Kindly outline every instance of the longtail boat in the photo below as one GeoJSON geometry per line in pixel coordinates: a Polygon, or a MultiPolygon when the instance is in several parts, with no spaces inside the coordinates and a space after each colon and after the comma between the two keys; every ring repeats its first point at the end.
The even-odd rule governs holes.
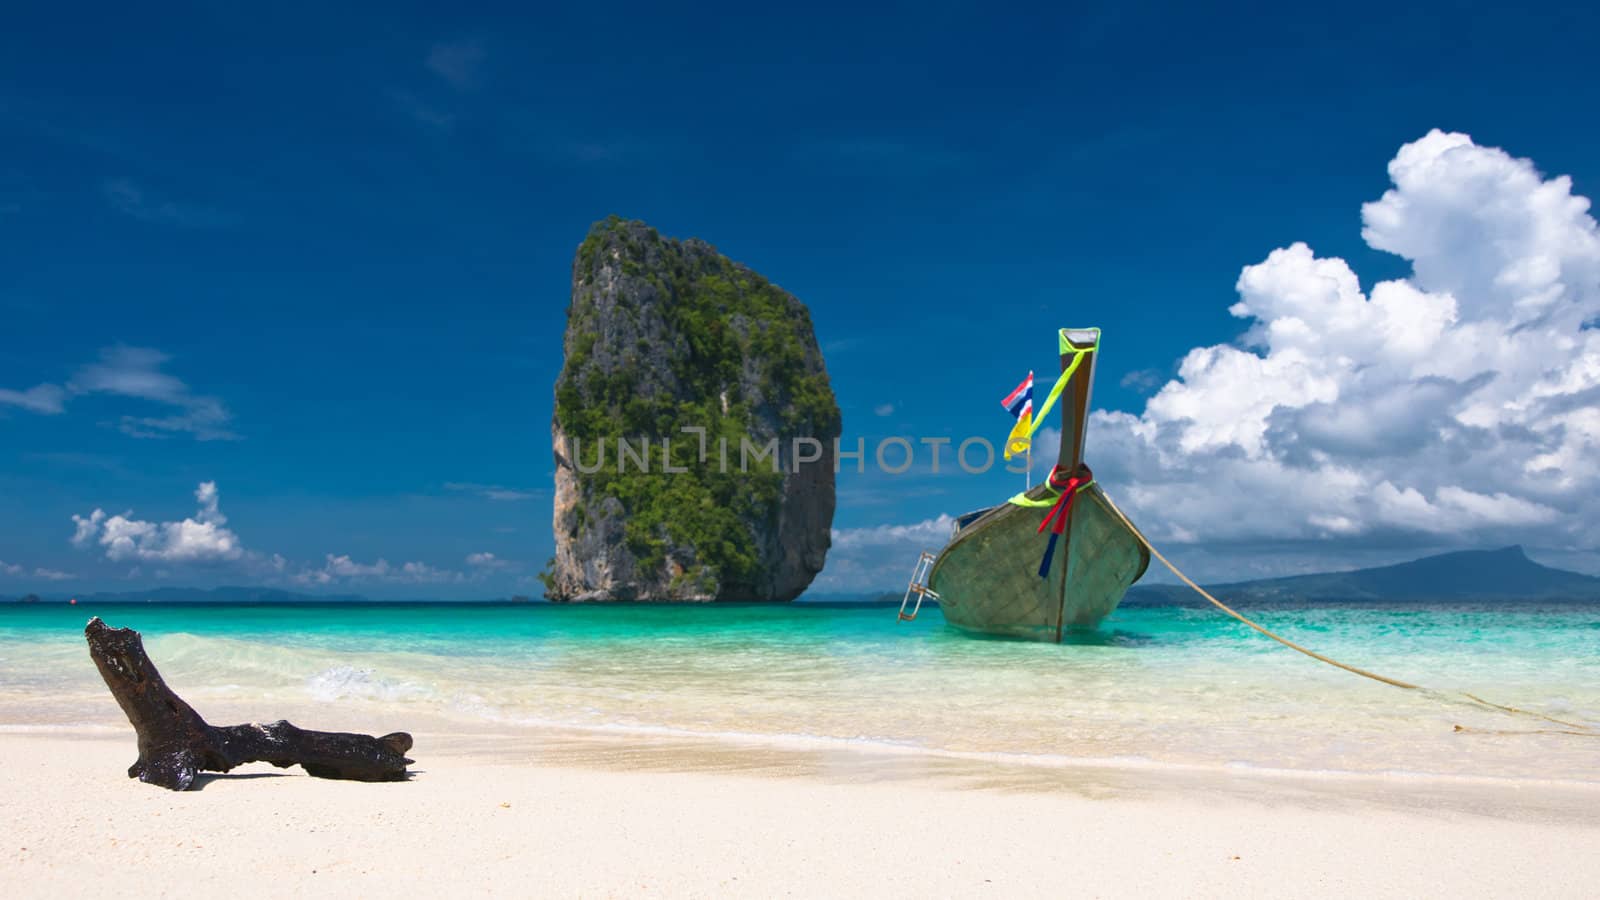
{"type": "Polygon", "coordinates": [[[1136,533],[1113,512],[1083,458],[1094,368],[1100,340],[1100,329],[1061,329],[1059,337],[1061,373],[1032,428],[1036,429],[1059,401],[1062,437],[1057,461],[1047,479],[1000,505],[959,517],[951,540],[937,555],[925,552],[916,569],[900,613],[903,619],[914,618],[924,596],[936,599],[948,623],[963,631],[1060,643],[1071,629],[1092,628],[1115,609],[1129,587],[1145,573],[1151,557],[1136,533]],[[918,605],[906,612],[913,593],[918,605]]]}

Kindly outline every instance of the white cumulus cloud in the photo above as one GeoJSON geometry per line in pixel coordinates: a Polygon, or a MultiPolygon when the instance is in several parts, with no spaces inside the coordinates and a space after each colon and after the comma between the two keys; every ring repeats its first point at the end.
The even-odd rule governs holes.
{"type": "Polygon", "coordinates": [[[1296,242],[1243,269],[1231,313],[1248,324],[1236,344],[1195,347],[1140,413],[1097,412],[1090,435],[1089,460],[1121,503],[1152,536],[1214,547],[1237,542],[1318,542],[1332,538],[1421,544],[1538,542],[1554,548],[1593,551],[1600,540],[1600,332],[1600,235],[1586,199],[1573,194],[1570,178],[1543,176],[1531,161],[1437,130],[1401,148],[1388,169],[1394,187],[1362,208],[1363,237],[1372,248],[1400,255],[1412,264],[1409,277],[1375,283],[1366,291],[1349,263],[1296,242]]]}
{"type": "Polygon", "coordinates": [[[30,578],[52,581],[68,580],[74,578],[72,574],[42,567],[30,569],[22,564],[10,563],[0,559],[0,576],[16,578],[30,578]]]}
{"type": "Polygon", "coordinates": [[[86,516],[71,516],[76,528],[71,543],[80,548],[100,547],[107,559],[173,562],[198,562],[241,559],[245,554],[238,536],[226,527],[227,518],[220,512],[218,491],[215,482],[200,483],[195,493],[199,508],[194,516],[177,521],[157,522],[135,519],[131,511],[110,517],[99,507],[86,516]]]}
{"type": "Polygon", "coordinates": [[[327,554],[321,568],[309,568],[292,575],[289,580],[302,584],[319,586],[351,582],[370,582],[406,584],[448,583],[465,581],[465,576],[460,572],[436,568],[417,561],[393,565],[382,557],[371,563],[357,562],[348,555],[327,554]]]}
{"type": "Polygon", "coordinates": [[[930,544],[936,549],[948,540],[953,531],[954,519],[949,515],[941,515],[937,517],[906,525],[885,525],[846,529],[833,529],[832,534],[832,545],[834,550],[847,551],[856,549],[901,546],[917,543],[930,544]]]}
{"type": "Polygon", "coordinates": [[[466,557],[466,564],[471,568],[482,571],[492,571],[510,569],[520,565],[513,561],[500,558],[491,552],[478,552],[470,554],[466,557]]]}
{"type": "MultiPolygon", "coordinates": [[[[140,577],[144,570],[136,563],[195,564],[230,567],[238,574],[267,581],[319,586],[349,583],[373,583],[403,585],[461,583],[484,579],[492,573],[513,570],[521,565],[486,552],[467,556],[470,573],[414,561],[393,564],[381,557],[365,563],[347,554],[325,554],[320,564],[294,563],[280,554],[246,549],[220,510],[217,485],[210,481],[201,483],[194,495],[199,507],[193,516],[177,521],[149,521],[136,518],[132,511],[110,516],[100,507],[85,515],[73,515],[74,531],[70,543],[81,549],[97,549],[111,562],[136,562],[127,577],[140,577]]],[[[35,569],[32,577],[55,581],[74,576],[45,569],[35,569]]],[[[26,575],[24,568],[0,562],[0,575],[26,575]]],[[[174,569],[157,568],[154,575],[161,578],[173,577],[174,569]]]]}
{"type": "Polygon", "coordinates": [[[819,593],[856,591],[881,589],[905,582],[919,554],[924,550],[937,551],[947,543],[953,531],[955,519],[947,514],[913,523],[839,529],[832,530],[832,544],[824,570],[810,588],[819,593]]]}

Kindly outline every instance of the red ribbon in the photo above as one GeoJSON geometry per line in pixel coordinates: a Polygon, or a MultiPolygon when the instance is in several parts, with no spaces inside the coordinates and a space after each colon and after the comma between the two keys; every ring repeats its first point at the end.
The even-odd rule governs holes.
{"type": "Polygon", "coordinates": [[[1047,526],[1052,528],[1052,534],[1063,535],[1073,501],[1079,488],[1090,480],[1087,472],[1067,478],[1064,484],[1057,479],[1061,472],[1060,467],[1055,467],[1049,477],[1050,486],[1061,490],[1060,497],[1037,529],[1037,533],[1043,533],[1047,526]]]}
{"type": "Polygon", "coordinates": [[[1058,538],[1064,534],[1074,499],[1079,489],[1092,480],[1092,475],[1087,466],[1080,466],[1080,473],[1069,477],[1063,483],[1059,477],[1064,474],[1061,466],[1054,467],[1049,477],[1049,485],[1061,491],[1060,496],[1039,526],[1036,533],[1043,533],[1049,526],[1051,533],[1039,570],[1039,577],[1047,578],[1058,538]]]}

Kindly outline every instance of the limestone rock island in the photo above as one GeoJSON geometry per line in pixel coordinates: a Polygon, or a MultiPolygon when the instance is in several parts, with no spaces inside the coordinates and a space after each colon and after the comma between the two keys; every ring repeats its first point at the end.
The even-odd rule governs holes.
{"type": "Polygon", "coordinates": [[[672,240],[643,223],[612,217],[594,225],[576,254],[552,431],[555,459],[554,556],[544,576],[547,595],[554,601],[788,601],[800,594],[823,567],[835,508],[834,452],[842,421],[805,304],[701,240],[672,240]]]}

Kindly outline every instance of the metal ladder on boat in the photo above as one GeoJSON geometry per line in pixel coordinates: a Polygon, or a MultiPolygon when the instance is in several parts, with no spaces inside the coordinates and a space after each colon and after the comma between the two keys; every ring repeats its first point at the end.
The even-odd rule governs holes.
{"type": "Polygon", "coordinates": [[[925,598],[939,599],[939,594],[928,587],[928,582],[936,557],[932,552],[922,551],[915,566],[898,613],[898,622],[911,621],[915,619],[925,598]],[[906,612],[909,604],[911,606],[910,613],[906,612]],[[912,596],[916,598],[912,605],[912,596]]]}

